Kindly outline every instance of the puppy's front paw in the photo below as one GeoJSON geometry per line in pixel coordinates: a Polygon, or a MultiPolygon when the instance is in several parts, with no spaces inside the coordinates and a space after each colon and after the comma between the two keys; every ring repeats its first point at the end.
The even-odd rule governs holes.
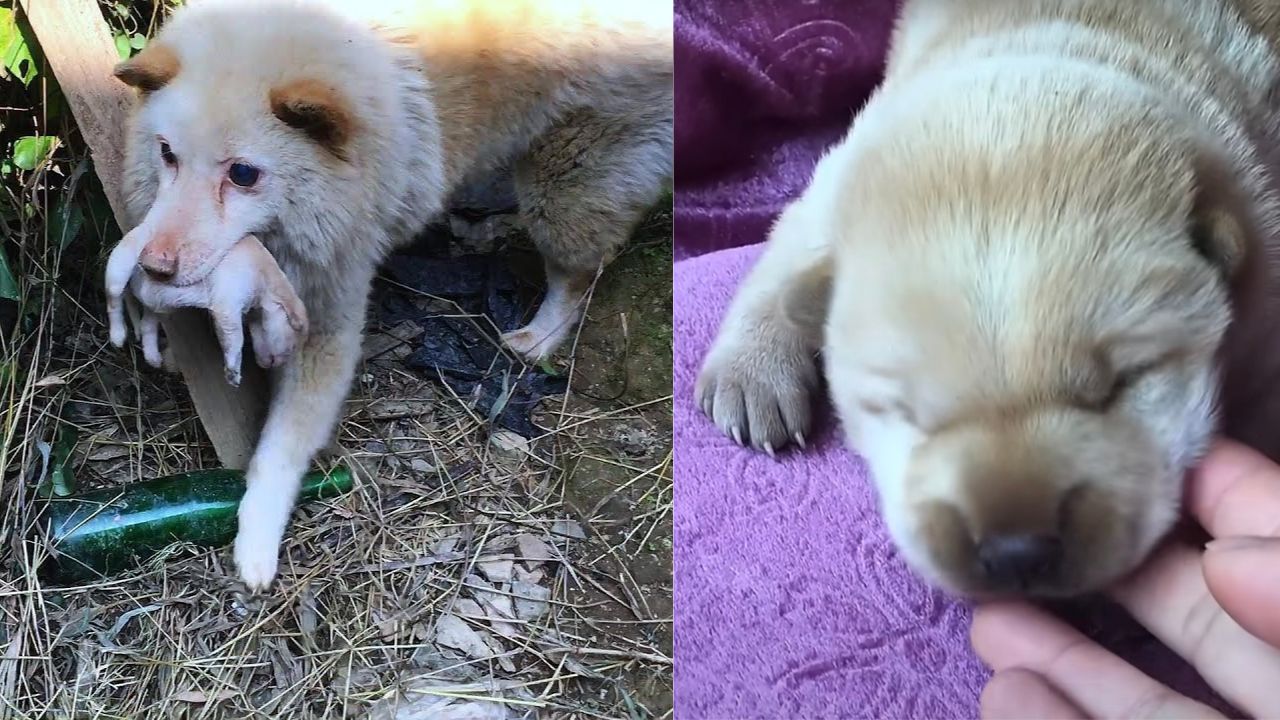
{"type": "Polygon", "coordinates": [[[701,409],[727,435],[742,445],[747,445],[770,454],[793,442],[803,447],[811,426],[812,397],[817,387],[817,370],[815,357],[797,349],[788,350],[764,347],[763,343],[745,342],[718,343],[706,360],[695,385],[695,399],[701,409]]]}

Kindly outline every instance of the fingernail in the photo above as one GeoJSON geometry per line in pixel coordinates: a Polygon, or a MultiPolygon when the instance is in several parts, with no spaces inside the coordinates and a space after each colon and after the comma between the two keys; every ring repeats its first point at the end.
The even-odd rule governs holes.
{"type": "Polygon", "coordinates": [[[1205,545],[1206,552],[1228,552],[1244,550],[1249,550],[1280,543],[1280,538],[1244,536],[1216,538],[1205,545]]]}

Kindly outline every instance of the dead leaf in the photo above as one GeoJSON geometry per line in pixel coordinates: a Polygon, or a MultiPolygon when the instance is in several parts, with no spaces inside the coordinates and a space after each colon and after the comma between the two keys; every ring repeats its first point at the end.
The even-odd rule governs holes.
{"type": "Polygon", "coordinates": [[[91,461],[98,462],[117,459],[127,457],[130,453],[129,449],[126,445],[112,444],[110,445],[100,445],[87,455],[87,459],[91,461]]]}
{"type": "Polygon", "coordinates": [[[517,546],[521,557],[531,566],[551,560],[555,558],[554,552],[549,545],[538,537],[528,534],[519,534],[517,538],[517,546]]]}
{"type": "Polygon", "coordinates": [[[512,579],[514,564],[513,560],[508,558],[501,558],[492,560],[477,562],[477,567],[481,573],[489,580],[496,583],[508,582],[512,579]]]}
{"type": "Polygon", "coordinates": [[[548,608],[548,601],[551,595],[551,589],[518,580],[512,584],[512,592],[515,597],[514,604],[516,615],[520,618],[527,621],[535,620],[546,612],[548,608]]]}
{"type": "Polygon", "coordinates": [[[196,690],[191,690],[180,692],[173,696],[172,699],[180,702],[197,703],[211,703],[226,700],[237,697],[239,693],[235,690],[225,689],[212,693],[196,690]]]}
{"type": "Polygon", "coordinates": [[[500,430],[492,434],[491,442],[498,450],[514,455],[521,456],[529,454],[530,450],[529,445],[529,441],[516,433],[506,430],[500,430]]]}
{"type": "Polygon", "coordinates": [[[556,536],[565,536],[576,539],[585,539],[586,535],[580,523],[572,520],[565,520],[561,519],[554,522],[551,529],[552,534],[556,536]]]}
{"type": "Polygon", "coordinates": [[[66,385],[66,381],[64,377],[60,375],[49,375],[39,380],[34,383],[34,388],[41,388],[66,385]]]}
{"type": "Polygon", "coordinates": [[[465,621],[453,614],[444,614],[438,618],[435,628],[435,642],[440,645],[461,651],[473,658],[482,659],[490,656],[491,652],[488,646],[472,627],[465,621]]]}

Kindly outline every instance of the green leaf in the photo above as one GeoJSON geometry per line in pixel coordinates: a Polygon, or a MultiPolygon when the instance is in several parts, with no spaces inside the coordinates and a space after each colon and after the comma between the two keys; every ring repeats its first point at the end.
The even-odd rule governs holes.
{"type": "Polygon", "coordinates": [[[0,8],[0,77],[14,76],[25,85],[29,85],[39,74],[38,67],[24,23],[19,23],[12,8],[0,8]]]}
{"type": "Polygon", "coordinates": [[[13,154],[13,163],[19,168],[29,171],[34,170],[47,160],[56,148],[59,140],[56,136],[26,136],[20,138],[14,143],[13,154]]]}
{"type": "Polygon", "coordinates": [[[148,39],[143,35],[139,34],[134,34],[130,39],[130,44],[133,50],[139,51],[145,48],[148,39]]]}
{"type": "Polygon", "coordinates": [[[56,243],[59,250],[65,250],[72,240],[79,236],[84,224],[84,214],[78,204],[72,202],[69,195],[64,195],[49,217],[47,227],[49,239],[56,243]]]}
{"type": "Polygon", "coordinates": [[[119,33],[114,36],[115,47],[121,60],[129,59],[132,53],[132,49],[129,38],[124,33],[119,33]]]}
{"type": "Polygon", "coordinates": [[[19,299],[19,289],[16,281],[10,269],[7,255],[1,247],[0,249],[0,299],[12,300],[16,303],[19,299]]]}

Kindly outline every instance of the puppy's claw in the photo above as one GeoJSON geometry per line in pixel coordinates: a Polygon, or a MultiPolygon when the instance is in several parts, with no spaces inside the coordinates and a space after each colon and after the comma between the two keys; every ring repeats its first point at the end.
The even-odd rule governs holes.
{"type": "Polygon", "coordinates": [[[771,457],[776,459],[777,456],[775,450],[771,442],[765,442],[763,445],[763,449],[765,453],[771,457]]]}
{"type": "Polygon", "coordinates": [[[793,438],[799,448],[803,449],[807,449],[806,440],[800,432],[796,432],[793,434],[793,438]]]}
{"type": "Polygon", "coordinates": [[[740,427],[734,426],[731,431],[731,435],[734,441],[740,446],[745,446],[742,438],[742,432],[740,427]]]}

